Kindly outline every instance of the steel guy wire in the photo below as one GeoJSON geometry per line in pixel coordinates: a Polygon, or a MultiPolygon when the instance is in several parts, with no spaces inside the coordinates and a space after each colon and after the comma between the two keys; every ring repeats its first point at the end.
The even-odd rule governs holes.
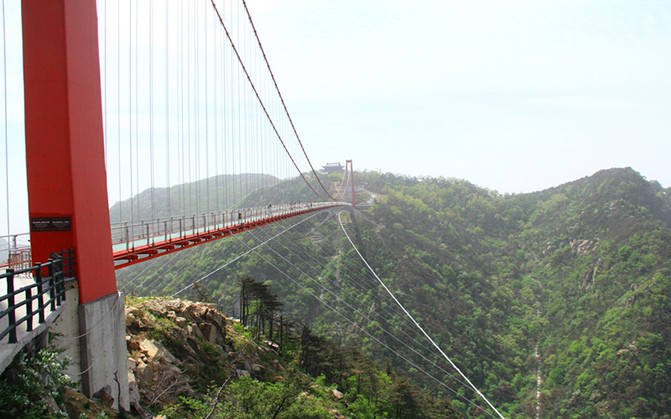
{"type": "MultiPolygon", "coordinates": [[[[296,280],[269,260],[255,249],[249,249],[252,250],[267,263],[296,285],[333,311],[339,315],[354,327],[358,328],[360,330],[381,345],[432,379],[455,394],[458,397],[475,406],[477,406],[474,402],[459,393],[440,380],[435,377],[413,362],[394,350],[347,317],[334,307],[315,294],[310,290],[302,285],[296,280]]],[[[485,411],[488,415],[493,416],[491,413],[485,411]]]]}

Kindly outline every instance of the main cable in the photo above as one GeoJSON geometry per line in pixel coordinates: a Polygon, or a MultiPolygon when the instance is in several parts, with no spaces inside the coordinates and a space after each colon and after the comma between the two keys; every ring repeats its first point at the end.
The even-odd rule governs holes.
{"type": "Polygon", "coordinates": [[[312,191],[321,199],[323,199],[322,195],[317,192],[307,179],[298,166],[295,160],[289,151],[269,113],[252,81],[251,77],[245,66],[239,53],[231,37],[229,32],[224,23],[221,15],[214,1],[215,0],[211,0],[212,6],[216,13],[221,25],[225,32],[230,44],[251,87],[257,99],[276,135],[299,174],[312,191]]]}
{"type": "Polygon", "coordinates": [[[272,71],[255,26],[245,0],[242,0],[243,5],[252,28],[260,50],[280,100],[297,140],[310,167],[312,172],[319,184],[326,194],[332,200],[337,200],[328,191],[317,174],[309,158],[294,124],[279,88],[273,72],[272,71]]]}

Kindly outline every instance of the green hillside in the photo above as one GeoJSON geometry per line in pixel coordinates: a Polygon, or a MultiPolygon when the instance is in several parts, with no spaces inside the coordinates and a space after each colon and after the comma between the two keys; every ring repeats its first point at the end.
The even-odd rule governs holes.
{"type": "Polygon", "coordinates": [[[115,203],[110,210],[111,223],[134,220],[150,220],[172,216],[189,215],[234,207],[240,204],[242,199],[252,190],[256,190],[258,195],[263,195],[263,191],[268,191],[281,181],[271,175],[253,174],[242,174],[238,175],[221,175],[207,179],[166,188],[147,189],[130,199],[115,203]]]}
{"type": "MultiPolygon", "coordinates": [[[[380,277],[474,383],[506,417],[535,417],[537,409],[541,417],[660,417],[671,411],[671,269],[671,191],[627,168],[604,170],[595,175],[532,194],[502,195],[456,179],[411,178],[373,172],[356,173],[354,178],[367,184],[357,202],[372,202],[372,207],[341,216],[356,245],[380,277]]],[[[374,357],[405,369],[419,383],[470,415],[478,415],[480,401],[463,387],[458,390],[465,398],[459,398],[382,347],[381,343],[413,360],[419,359],[395,339],[373,327],[378,323],[397,333],[411,333],[404,315],[392,307],[378,284],[358,282],[367,274],[342,232],[334,214],[310,218],[261,249],[221,269],[223,265],[284,228],[281,224],[185,251],[120,271],[120,287],[128,293],[139,295],[171,295],[197,280],[201,281],[180,295],[216,302],[225,313],[239,315],[237,279],[248,274],[266,282],[284,301],[283,312],[327,336],[355,344],[374,357]],[[290,279],[277,272],[273,265],[287,271],[290,279]],[[325,303],[338,310],[335,314],[325,303]]],[[[299,179],[280,185],[296,197],[306,196],[299,179]]],[[[454,380],[429,365],[435,375],[458,387],[454,380]]],[[[438,364],[441,358],[430,352],[426,356],[438,364]]],[[[263,202],[252,194],[247,202],[263,202]]],[[[271,196],[281,196],[282,189],[276,188],[271,196]]]]}

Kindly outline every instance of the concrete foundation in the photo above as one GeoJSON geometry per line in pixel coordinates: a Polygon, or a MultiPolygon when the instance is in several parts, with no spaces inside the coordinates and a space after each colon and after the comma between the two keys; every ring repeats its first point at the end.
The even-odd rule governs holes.
{"type": "MultiPolygon", "coordinates": [[[[52,345],[57,349],[61,351],[62,356],[68,358],[70,362],[65,372],[70,378],[73,383],[80,384],[81,378],[80,344],[79,313],[79,295],[76,281],[72,280],[65,283],[66,303],[61,309],[61,313],[50,328],[50,332],[52,336],[52,345]]],[[[79,389],[81,392],[81,385],[79,389]]]]}
{"type": "Polygon", "coordinates": [[[105,399],[103,392],[114,399],[112,407],[116,409],[129,410],[129,394],[127,370],[127,352],[125,336],[125,297],[119,292],[79,306],[79,328],[81,337],[80,342],[81,388],[83,393],[90,397],[97,395],[105,399]]]}

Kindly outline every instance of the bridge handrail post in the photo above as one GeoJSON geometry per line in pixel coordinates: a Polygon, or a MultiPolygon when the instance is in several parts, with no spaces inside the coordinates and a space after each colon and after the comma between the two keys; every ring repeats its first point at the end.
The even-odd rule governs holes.
{"type": "Polygon", "coordinates": [[[54,280],[55,283],[56,305],[60,307],[64,294],[64,265],[63,256],[53,261],[54,265],[55,265],[56,277],[54,280]]]}
{"type": "Polygon", "coordinates": [[[14,269],[7,269],[6,272],[8,275],[6,278],[7,281],[8,311],[9,343],[17,343],[16,323],[14,289],[14,269]]]}
{"type": "Polygon", "coordinates": [[[33,330],[33,316],[32,291],[32,287],[25,287],[25,298],[24,303],[26,314],[26,330],[29,332],[33,330]]]}
{"type": "Polygon", "coordinates": [[[55,269],[53,261],[48,264],[48,286],[50,299],[50,303],[51,311],[55,311],[56,307],[56,300],[55,296],[56,292],[55,287],[55,269]]]}
{"type": "Polygon", "coordinates": [[[126,250],[129,250],[130,243],[129,242],[129,231],[128,224],[126,221],[124,224],[124,230],[126,246],[126,250]]]}
{"type": "Polygon", "coordinates": [[[68,256],[67,260],[68,262],[68,278],[74,278],[74,266],[75,262],[74,257],[74,251],[71,247],[67,252],[68,256]]]}
{"type": "Polygon", "coordinates": [[[170,228],[169,242],[173,242],[172,241],[174,230],[174,217],[172,216],[170,216],[169,221],[170,225],[169,230],[170,228]]]}
{"type": "Polygon", "coordinates": [[[38,263],[35,273],[35,279],[37,287],[38,299],[38,308],[39,320],[38,320],[40,324],[45,322],[44,308],[44,304],[43,285],[42,270],[38,263]]]}

